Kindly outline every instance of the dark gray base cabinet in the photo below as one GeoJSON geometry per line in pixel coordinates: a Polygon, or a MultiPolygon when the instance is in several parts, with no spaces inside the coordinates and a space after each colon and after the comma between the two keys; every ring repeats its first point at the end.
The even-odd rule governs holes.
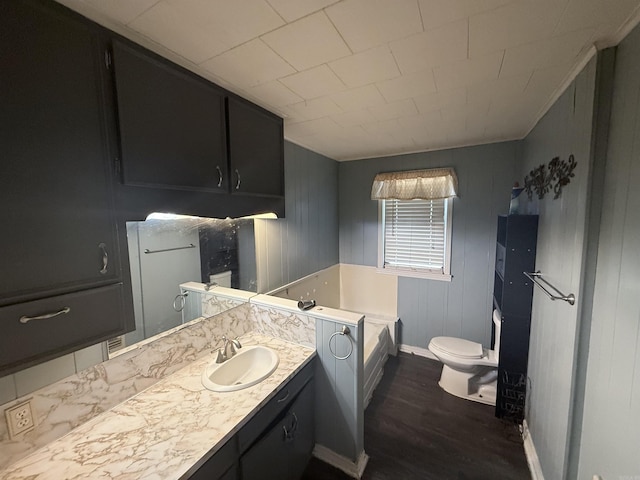
{"type": "Polygon", "coordinates": [[[296,480],[300,478],[310,458],[314,445],[314,416],[313,412],[314,398],[313,382],[309,382],[288,409],[240,459],[240,468],[243,480],[262,480],[265,476],[265,472],[269,472],[270,478],[277,478],[281,480],[296,480]]]}
{"type": "Polygon", "coordinates": [[[313,372],[314,366],[312,361],[305,366],[278,394],[256,413],[254,417],[212,457],[194,472],[184,477],[193,480],[246,480],[261,479],[296,480],[301,477],[310,459],[315,442],[314,419],[314,387],[313,372]]]}

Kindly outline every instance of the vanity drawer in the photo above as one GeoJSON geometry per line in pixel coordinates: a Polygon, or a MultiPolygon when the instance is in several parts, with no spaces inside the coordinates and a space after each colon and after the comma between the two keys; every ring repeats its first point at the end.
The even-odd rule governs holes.
{"type": "Polygon", "coordinates": [[[313,377],[314,371],[314,360],[312,359],[306,366],[277,393],[275,397],[268,402],[238,433],[239,449],[241,454],[247,450],[288,405],[290,405],[296,396],[309,381],[313,377]]]}
{"type": "Polygon", "coordinates": [[[82,347],[91,345],[124,332],[125,322],[123,284],[119,283],[108,286],[12,305],[1,307],[0,312],[0,372],[8,373],[82,347]]]}

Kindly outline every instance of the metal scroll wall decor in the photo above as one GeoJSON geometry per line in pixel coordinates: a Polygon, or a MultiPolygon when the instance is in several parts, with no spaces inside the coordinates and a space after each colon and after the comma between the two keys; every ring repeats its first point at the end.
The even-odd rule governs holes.
{"type": "Polygon", "coordinates": [[[572,153],[567,160],[562,160],[558,157],[553,158],[548,165],[542,164],[532,170],[525,176],[524,183],[524,187],[530,200],[531,200],[534,193],[541,199],[549,192],[553,190],[555,199],[560,197],[563,187],[570,183],[570,179],[574,177],[574,170],[577,164],[572,153]]]}

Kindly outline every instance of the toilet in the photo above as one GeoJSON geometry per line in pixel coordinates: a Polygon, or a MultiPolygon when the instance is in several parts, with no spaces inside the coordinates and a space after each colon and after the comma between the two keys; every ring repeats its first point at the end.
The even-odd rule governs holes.
{"type": "Polygon", "coordinates": [[[494,350],[484,349],[481,344],[463,339],[443,336],[432,338],[427,348],[444,364],[439,384],[442,389],[453,395],[470,400],[494,406],[496,401],[497,372],[500,343],[501,315],[500,311],[496,309],[493,313],[493,320],[495,327],[495,345],[494,350]]]}

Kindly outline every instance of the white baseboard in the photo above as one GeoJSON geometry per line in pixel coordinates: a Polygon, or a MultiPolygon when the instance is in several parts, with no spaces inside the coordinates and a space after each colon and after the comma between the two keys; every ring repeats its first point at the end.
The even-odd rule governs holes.
{"type": "Polygon", "coordinates": [[[530,471],[532,480],[544,480],[542,469],[528,426],[526,419],[523,422],[523,430],[522,434],[525,454],[530,471]]]}
{"type": "Polygon", "coordinates": [[[438,361],[437,357],[429,350],[421,347],[412,346],[403,344],[399,344],[399,350],[402,352],[413,354],[434,360],[438,361]]]}
{"type": "Polygon", "coordinates": [[[353,478],[357,479],[361,479],[369,458],[369,457],[363,450],[355,463],[347,458],[336,453],[328,448],[318,444],[316,444],[312,455],[324,462],[337,468],[353,478]]]}

